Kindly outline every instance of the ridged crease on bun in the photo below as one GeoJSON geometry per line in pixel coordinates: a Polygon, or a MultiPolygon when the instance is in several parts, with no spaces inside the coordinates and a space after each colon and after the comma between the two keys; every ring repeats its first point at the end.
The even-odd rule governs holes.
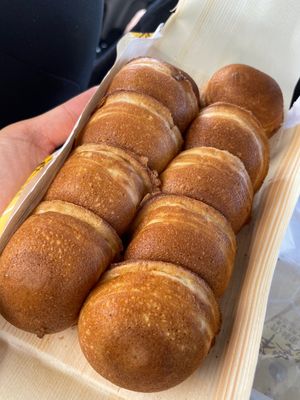
{"type": "Polygon", "coordinates": [[[139,155],[147,158],[149,167],[154,170],[161,172],[169,162],[179,151],[183,142],[180,131],[174,124],[170,111],[162,104],[150,96],[132,91],[123,91],[115,92],[105,98],[102,103],[101,107],[96,110],[90,119],[83,131],[81,138],[81,143],[105,143],[117,147],[127,149],[139,155]]]}
{"type": "Polygon", "coordinates": [[[186,137],[185,144],[185,149],[202,146],[213,147],[227,151],[240,158],[244,164],[252,182],[255,193],[260,188],[268,172],[269,160],[269,151],[268,140],[261,125],[251,112],[233,104],[222,102],[217,102],[201,110],[199,116],[194,120],[189,129],[186,137]]]}
{"type": "Polygon", "coordinates": [[[250,215],[252,206],[253,192],[252,184],[248,174],[243,164],[239,158],[226,151],[210,147],[197,147],[181,152],[168,166],[166,170],[161,174],[160,178],[162,182],[162,192],[168,194],[175,194],[184,195],[204,202],[218,210],[228,219],[236,233],[248,222],[250,215]]]}
{"type": "Polygon", "coordinates": [[[209,284],[216,296],[222,296],[229,282],[233,268],[236,249],[236,239],[230,224],[223,215],[213,208],[200,201],[183,196],[158,194],[149,198],[143,205],[136,217],[132,229],[131,240],[124,254],[125,260],[151,260],[169,262],[180,265],[196,273],[209,284]]]}
{"type": "Polygon", "coordinates": [[[158,190],[159,181],[156,173],[150,170],[145,164],[145,160],[128,151],[103,144],[86,144],[76,148],[65,163],[50,186],[45,196],[45,200],[63,200],[86,208],[107,221],[119,234],[123,234],[131,222],[142,199],[148,192],[154,192],[158,190]]]}
{"type": "Polygon", "coordinates": [[[185,72],[174,66],[163,61],[147,57],[133,59],[123,66],[113,79],[108,90],[108,94],[120,90],[132,90],[152,96],[166,106],[171,112],[175,123],[179,128],[182,133],[186,130],[188,126],[198,113],[200,106],[199,91],[197,86],[193,79],[185,72]]]}

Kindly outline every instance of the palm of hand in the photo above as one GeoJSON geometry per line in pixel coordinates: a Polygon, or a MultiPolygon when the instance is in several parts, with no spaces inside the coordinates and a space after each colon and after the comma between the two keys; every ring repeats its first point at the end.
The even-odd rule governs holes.
{"type": "Polygon", "coordinates": [[[30,174],[43,159],[54,151],[56,147],[60,146],[66,139],[87,102],[96,90],[94,88],[72,99],[60,106],[40,116],[10,125],[0,131],[0,215],[14,195],[26,180],[30,174]]]}

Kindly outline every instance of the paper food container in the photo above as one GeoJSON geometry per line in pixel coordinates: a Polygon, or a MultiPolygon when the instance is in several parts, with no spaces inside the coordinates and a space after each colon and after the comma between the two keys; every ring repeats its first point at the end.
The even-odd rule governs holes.
{"type": "MultiPolygon", "coordinates": [[[[1,399],[25,400],[46,399],[78,399],[185,400],[243,400],[249,399],[257,360],[269,290],[281,242],[300,191],[300,126],[287,129],[282,129],[270,140],[271,152],[271,161],[269,173],[262,187],[255,197],[251,223],[238,234],[238,252],[232,281],[221,301],[223,320],[222,329],[211,352],[200,368],[185,382],[167,391],[150,394],[136,393],[121,389],[104,379],[93,370],[83,356],[77,338],[76,327],[54,335],[49,335],[41,339],[13,327],[1,317],[0,322],[0,383],[1,399]]],[[[183,0],[179,2],[176,12],[162,29],[157,31],[154,36],[137,38],[132,35],[125,37],[119,45],[119,58],[82,114],[64,146],[48,158],[33,174],[6,210],[0,220],[0,252],[11,235],[42,198],[49,184],[67,157],[77,136],[103,95],[112,77],[123,64],[135,57],[147,55],[161,58],[172,63],[188,72],[200,86],[220,67],[233,62],[246,63],[264,71],[274,77],[282,88],[287,110],[300,69],[300,28],[298,18],[300,14],[300,3],[296,1],[270,2],[236,0],[212,1],[183,0]]]]}

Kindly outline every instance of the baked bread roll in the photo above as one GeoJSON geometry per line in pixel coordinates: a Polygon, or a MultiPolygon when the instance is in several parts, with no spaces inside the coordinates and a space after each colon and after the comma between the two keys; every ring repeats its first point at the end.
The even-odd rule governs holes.
{"type": "Polygon", "coordinates": [[[12,237],[0,257],[0,312],[11,323],[17,327],[42,337],[43,335],[60,331],[76,323],[80,309],[88,293],[98,280],[101,274],[121,249],[121,242],[114,230],[103,220],[85,209],[65,202],[55,201],[51,202],[42,202],[35,211],[21,226],[12,237]]]}
{"type": "Polygon", "coordinates": [[[90,295],[81,310],[78,327],[80,344],[84,354],[94,369],[108,380],[124,388],[142,392],[151,392],[164,390],[176,385],[188,377],[199,365],[209,351],[220,328],[220,314],[218,305],[211,290],[205,282],[190,272],[172,264],[153,261],[125,262],[108,271],[90,295]]]}
{"type": "Polygon", "coordinates": [[[130,152],[102,144],[88,144],[77,147],[63,166],[49,188],[44,199],[49,200],[61,200],[73,203],[79,205],[88,209],[108,222],[120,235],[125,231],[133,218],[140,203],[145,194],[155,189],[155,181],[157,180],[147,167],[141,163],[141,159],[130,152]]]}
{"type": "Polygon", "coordinates": [[[248,174],[242,162],[235,156],[226,151],[221,150],[209,147],[197,147],[180,153],[170,164],[161,176],[162,186],[162,192],[169,194],[175,194],[184,195],[204,202],[213,207],[220,212],[228,219],[232,227],[236,234],[248,220],[251,212],[253,193],[252,185],[248,174]]]}
{"type": "Polygon", "coordinates": [[[199,116],[194,120],[189,129],[186,137],[185,146],[186,149],[203,146],[213,147],[230,152],[241,159],[250,177],[255,192],[260,188],[268,172],[269,158],[269,152],[268,141],[261,125],[252,113],[244,109],[233,104],[219,102],[212,105],[201,110],[199,116]]]}
{"type": "Polygon", "coordinates": [[[196,273],[207,282],[216,296],[222,296],[229,282],[233,267],[236,250],[236,239],[230,224],[218,211],[202,202],[184,196],[168,195],[158,195],[151,198],[144,204],[134,221],[133,236],[126,250],[124,260],[152,260],[168,262],[180,265],[196,273]]]}
{"type": "Polygon", "coordinates": [[[149,95],[153,97],[167,107],[171,112],[175,123],[179,128],[181,132],[185,131],[190,123],[196,116],[200,107],[199,91],[197,86],[193,79],[185,72],[165,62],[152,58],[143,57],[135,59],[126,64],[115,76],[112,81],[108,90],[108,94],[120,90],[130,90],[149,95]]]}
{"type": "Polygon", "coordinates": [[[262,125],[266,135],[270,137],[278,130],[282,123],[283,119],[283,96],[280,88],[276,81],[268,75],[252,67],[241,64],[231,64],[222,68],[215,73],[208,82],[204,90],[203,96],[205,104],[208,105],[217,102],[226,102],[235,104],[252,112],[262,125]]]}
{"type": "Polygon", "coordinates": [[[81,141],[83,143],[105,143],[114,146],[130,150],[141,156],[147,157],[149,167],[160,172],[164,169],[169,162],[179,151],[182,145],[182,138],[179,130],[174,124],[169,110],[164,106],[153,98],[143,94],[132,92],[121,91],[108,96],[105,100],[101,108],[97,109],[85,127],[81,141]]]}

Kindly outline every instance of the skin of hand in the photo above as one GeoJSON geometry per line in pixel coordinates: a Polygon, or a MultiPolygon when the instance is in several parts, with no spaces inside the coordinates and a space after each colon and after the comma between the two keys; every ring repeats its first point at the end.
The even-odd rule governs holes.
{"type": "Polygon", "coordinates": [[[43,161],[45,157],[53,152],[58,147],[64,143],[88,101],[98,88],[94,87],[85,92],[57,107],[39,116],[12,124],[0,130],[0,216],[10,201],[35,168],[43,161]]]}

